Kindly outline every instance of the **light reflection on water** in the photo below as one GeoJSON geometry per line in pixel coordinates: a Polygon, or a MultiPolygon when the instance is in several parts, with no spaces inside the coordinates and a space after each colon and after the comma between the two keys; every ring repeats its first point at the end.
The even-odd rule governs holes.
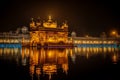
{"type": "Polygon", "coordinates": [[[110,47],[106,48],[107,47],[99,48],[95,47],[97,48],[88,48],[90,47],[86,48],[77,47],[73,49],[72,48],[73,54],[77,55],[84,56],[88,59],[89,57],[101,54],[102,55],[105,57],[107,55],[111,56],[111,59],[114,64],[116,64],[118,61],[120,57],[119,50],[118,48],[114,48],[110,47]]]}
{"type": "Polygon", "coordinates": [[[27,66],[29,67],[29,74],[32,80],[34,79],[36,80],[35,76],[38,79],[46,79],[46,77],[50,80],[51,78],[55,76],[60,76],[57,74],[63,74],[67,76],[69,72],[69,66],[70,64],[69,59],[71,59],[73,63],[80,62],[75,60],[77,56],[84,57],[89,60],[92,56],[101,55],[102,55],[105,59],[107,55],[109,55],[111,60],[113,64],[117,64],[117,62],[119,62],[120,57],[119,53],[119,49],[117,48],[110,48],[112,47],[106,48],[82,48],[76,47],[72,49],[71,48],[59,49],[48,49],[40,48],[42,49],[32,48],[28,48],[25,47],[21,48],[0,48],[0,60],[12,60],[16,61],[17,66],[18,65],[27,66]]]}

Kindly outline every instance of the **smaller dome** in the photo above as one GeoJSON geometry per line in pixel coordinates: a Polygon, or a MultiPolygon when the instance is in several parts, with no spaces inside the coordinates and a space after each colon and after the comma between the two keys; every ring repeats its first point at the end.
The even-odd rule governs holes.
{"type": "Polygon", "coordinates": [[[73,31],[71,34],[72,37],[76,37],[76,33],[73,31]]]}
{"type": "Polygon", "coordinates": [[[23,26],[21,30],[22,30],[22,33],[27,33],[28,32],[28,28],[25,26],[23,26]]]}

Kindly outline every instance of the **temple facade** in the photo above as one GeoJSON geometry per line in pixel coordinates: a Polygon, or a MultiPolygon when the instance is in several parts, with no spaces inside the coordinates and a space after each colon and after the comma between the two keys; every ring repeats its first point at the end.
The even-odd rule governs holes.
{"type": "Polygon", "coordinates": [[[38,46],[36,45],[45,46],[56,45],[60,45],[67,44],[68,40],[68,25],[65,21],[61,26],[59,25],[58,25],[56,21],[53,21],[51,16],[48,16],[48,20],[42,22],[40,19],[41,18],[37,18],[35,21],[32,17],[30,24],[30,46],[38,46]]]}

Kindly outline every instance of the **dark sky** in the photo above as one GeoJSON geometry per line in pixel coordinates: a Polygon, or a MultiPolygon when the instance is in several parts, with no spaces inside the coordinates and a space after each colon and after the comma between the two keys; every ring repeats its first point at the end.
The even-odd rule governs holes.
{"type": "Polygon", "coordinates": [[[31,17],[36,18],[39,16],[42,19],[46,19],[50,13],[53,17],[53,19],[58,21],[59,23],[65,21],[63,20],[67,20],[68,22],[69,28],[69,32],[75,31],[76,32],[78,36],[83,36],[87,34],[91,35],[92,36],[99,36],[102,32],[106,32],[108,34],[110,30],[115,29],[117,29],[119,33],[120,29],[120,11],[119,13],[120,8],[120,4],[119,2],[114,0],[112,1],[91,1],[84,1],[84,2],[77,0],[79,1],[73,0],[60,0],[50,1],[52,0],[47,1],[43,0],[44,1],[38,0],[39,1],[32,0],[34,1],[26,0],[15,0],[17,1],[9,0],[1,0],[0,3],[0,16],[1,20],[0,25],[0,32],[9,31],[13,31],[17,29],[19,27],[25,26],[29,27],[29,22],[31,17]]]}

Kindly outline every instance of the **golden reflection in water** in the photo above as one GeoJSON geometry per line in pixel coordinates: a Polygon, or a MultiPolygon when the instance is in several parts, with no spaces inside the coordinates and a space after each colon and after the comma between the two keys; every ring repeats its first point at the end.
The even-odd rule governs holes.
{"type": "MultiPolygon", "coordinates": [[[[67,74],[68,68],[68,56],[66,52],[68,52],[68,50],[64,49],[42,49],[44,48],[40,49],[32,48],[34,49],[30,49],[29,53],[30,57],[30,73],[33,78],[34,73],[35,74],[39,77],[45,75],[43,74],[47,74],[49,77],[50,80],[52,76],[52,74],[57,73],[57,69],[58,69],[62,68],[63,72],[63,73],[67,74]]],[[[23,52],[22,54],[24,54],[23,52]]]]}
{"type": "Polygon", "coordinates": [[[105,48],[107,47],[99,48],[89,48],[91,47],[84,48],[86,47],[83,48],[79,47],[75,47],[74,49],[75,53],[90,53],[95,54],[103,52],[102,53],[114,52],[116,49],[111,47],[105,48]]]}
{"type": "Polygon", "coordinates": [[[51,79],[53,74],[56,74],[58,71],[58,69],[62,69],[65,74],[67,75],[68,69],[69,69],[68,64],[68,56],[70,56],[70,57],[74,63],[75,61],[75,59],[77,55],[84,56],[87,58],[85,59],[89,59],[89,57],[99,54],[106,55],[108,55],[106,54],[110,55],[111,59],[114,64],[118,64],[117,63],[120,57],[119,53],[119,49],[117,48],[110,48],[112,47],[107,48],[103,47],[104,48],[82,48],[76,47],[72,49],[48,49],[40,48],[42,49],[33,48],[29,48],[23,47],[22,49],[16,48],[0,48],[0,57],[5,57],[5,59],[10,58],[8,59],[13,59],[13,57],[16,61],[18,65],[21,62],[23,66],[29,66],[30,73],[31,77],[33,78],[35,74],[39,80],[39,78],[44,76],[45,74],[49,76],[49,79],[51,79]],[[29,62],[29,65],[28,64],[29,62]]]}
{"type": "Polygon", "coordinates": [[[120,60],[120,56],[119,53],[115,52],[117,53],[113,53],[112,56],[112,61],[114,64],[118,64],[116,63],[120,60]]]}
{"type": "Polygon", "coordinates": [[[1,57],[3,55],[13,55],[11,56],[15,55],[21,51],[17,48],[0,48],[0,53],[1,57]]]}
{"type": "MultiPolygon", "coordinates": [[[[73,51],[71,52],[74,53],[76,55],[86,56],[87,59],[91,56],[98,54],[103,54],[104,56],[104,58],[107,54],[111,56],[111,59],[114,64],[118,64],[117,63],[120,57],[119,53],[119,49],[118,48],[108,47],[96,48],[98,47],[94,48],[90,47],[84,48],[86,47],[83,48],[79,47],[75,47],[73,51]]],[[[73,56],[72,54],[71,57],[73,56]]]]}
{"type": "Polygon", "coordinates": [[[3,51],[1,47],[0,50],[0,56],[2,56],[3,51]]]}
{"type": "Polygon", "coordinates": [[[0,48],[0,58],[5,59],[10,61],[15,60],[16,63],[19,64],[20,52],[21,49],[17,48],[0,48]]]}

